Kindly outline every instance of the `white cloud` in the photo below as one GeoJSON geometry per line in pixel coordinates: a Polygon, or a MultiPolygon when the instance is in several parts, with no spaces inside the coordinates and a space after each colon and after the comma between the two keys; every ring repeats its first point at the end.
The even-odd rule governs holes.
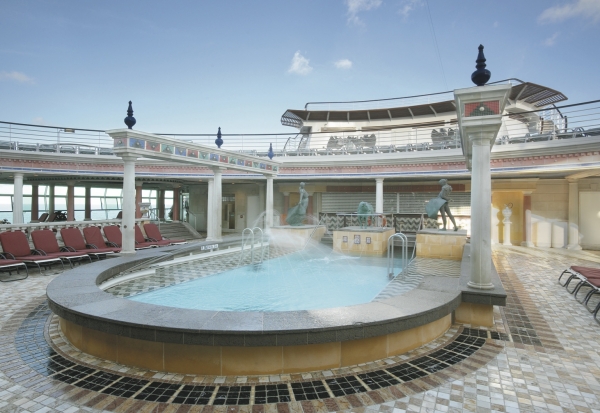
{"type": "Polygon", "coordinates": [[[404,17],[408,17],[408,16],[415,8],[415,7],[419,6],[423,4],[422,0],[404,0],[402,3],[401,7],[398,12],[398,13],[404,17]]]}
{"type": "Polygon", "coordinates": [[[538,19],[542,23],[546,23],[559,22],[568,19],[578,17],[584,17],[592,20],[596,22],[600,21],[600,1],[596,0],[575,0],[577,1],[560,6],[554,6],[544,10],[538,19]]]}
{"type": "Polygon", "coordinates": [[[301,55],[300,51],[297,51],[292,58],[292,62],[288,70],[289,73],[297,74],[302,75],[307,75],[314,69],[310,65],[308,59],[301,55]]]}
{"type": "Polygon", "coordinates": [[[10,72],[7,72],[3,71],[1,72],[0,73],[0,80],[2,80],[15,81],[19,83],[34,84],[34,79],[28,76],[23,73],[14,71],[10,72]]]}
{"type": "Polygon", "coordinates": [[[382,0],[345,0],[348,9],[347,13],[348,17],[348,23],[356,25],[364,25],[363,21],[357,16],[360,12],[378,8],[382,4],[382,0]]]}
{"type": "Polygon", "coordinates": [[[46,125],[46,121],[41,117],[35,117],[32,122],[33,123],[39,125],[46,125]]]}
{"type": "Polygon", "coordinates": [[[556,32],[550,37],[544,40],[543,44],[546,46],[552,46],[555,44],[558,37],[560,33],[558,32],[556,32]]]}
{"type": "Polygon", "coordinates": [[[341,69],[351,69],[353,64],[352,61],[351,61],[347,59],[342,59],[335,62],[335,64],[336,68],[341,69]]]}

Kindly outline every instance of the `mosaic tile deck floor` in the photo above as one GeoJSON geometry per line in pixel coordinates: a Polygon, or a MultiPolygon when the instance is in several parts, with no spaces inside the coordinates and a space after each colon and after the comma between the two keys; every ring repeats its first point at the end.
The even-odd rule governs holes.
{"type": "Polygon", "coordinates": [[[498,247],[493,253],[499,274],[509,295],[507,308],[495,308],[495,326],[489,331],[473,326],[454,326],[445,336],[422,348],[405,355],[344,369],[295,375],[232,377],[185,376],[131,369],[81,354],[64,341],[58,331],[55,317],[49,314],[44,304],[44,288],[53,276],[45,277],[34,274],[27,280],[0,285],[0,412],[63,412],[94,411],[139,412],[308,412],[353,411],[357,412],[448,411],[567,411],[600,412],[600,328],[581,304],[577,303],[556,281],[561,270],[572,264],[600,267],[600,256],[586,252],[498,247]]]}

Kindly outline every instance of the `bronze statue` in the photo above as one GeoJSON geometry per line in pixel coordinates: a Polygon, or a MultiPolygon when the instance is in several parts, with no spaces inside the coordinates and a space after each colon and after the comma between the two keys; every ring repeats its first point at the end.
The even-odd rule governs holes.
{"type": "Polygon", "coordinates": [[[430,218],[437,218],[438,211],[441,213],[443,225],[442,231],[445,231],[447,223],[446,218],[446,213],[454,226],[454,231],[457,231],[459,229],[451,212],[448,204],[450,200],[449,196],[453,188],[448,184],[446,179],[440,179],[439,184],[443,187],[437,197],[430,200],[426,205],[426,212],[430,218]]]}
{"type": "Polygon", "coordinates": [[[302,182],[300,183],[299,192],[300,198],[297,205],[289,209],[286,219],[286,223],[292,226],[298,226],[302,225],[305,218],[309,199],[309,195],[304,188],[306,183],[302,182]]]}
{"type": "Polygon", "coordinates": [[[372,205],[362,200],[359,204],[357,211],[358,217],[358,221],[360,228],[367,228],[370,224],[369,222],[374,215],[375,214],[374,209],[372,205]]]}

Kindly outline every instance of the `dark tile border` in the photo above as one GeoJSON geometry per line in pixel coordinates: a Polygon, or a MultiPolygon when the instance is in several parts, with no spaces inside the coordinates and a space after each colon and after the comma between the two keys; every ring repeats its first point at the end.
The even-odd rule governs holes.
{"type": "Polygon", "coordinates": [[[477,369],[493,358],[502,347],[491,342],[490,331],[466,328],[458,332],[452,340],[434,350],[403,362],[376,367],[371,370],[355,374],[342,374],[322,379],[284,381],[277,383],[245,383],[201,384],[158,380],[126,375],[97,368],[66,357],[49,344],[48,329],[52,314],[46,302],[38,300],[38,305],[34,307],[28,306],[29,313],[18,312],[21,324],[13,323],[14,328],[13,343],[16,351],[8,355],[12,363],[6,365],[7,359],[3,360],[3,367],[12,366],[6,374],[13,381],[21,380],[24,385],[40,392],[50,389],[54,386],[64,386],[57,392],[64,392],[69,400],[90,406],[107,405],[102,409],[113,410],[128,400],[144,403],[173,403],[185,406],[200,405],[204,406],[221,405],[233,406],[252,405],[253,412],[265,404],[277,404],[279,410],[288,408],[287,403],[299,402],[308,408],[311,401],[319,401],[337,408],[344,406],[359,407],[383,402],[431,389],[477,369]]]}

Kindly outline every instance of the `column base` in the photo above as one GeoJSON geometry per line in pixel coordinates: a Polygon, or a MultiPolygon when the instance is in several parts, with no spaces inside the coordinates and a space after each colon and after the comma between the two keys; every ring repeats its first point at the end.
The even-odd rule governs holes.
{"type": "Polygon", "coordinates": [[[206,240],[204,241],[211,242],[222,242],[223,240],[222,238],[208,237],[204,239],[206,240]]]}
{"type": "Polygon", "coordinates": [[[469,281],[467,285],[468,285],[468,287],[479,289],[493,289],[494,287],[495,286],[491,283],[485,284],[476,283],[472,281],[469,281]]]}
{"type": "Polygon", "coordinates": [[[582,250],[582,247],[578,244],[569,244],[566,248],[566,249],[573,250],[582,250]]]}
{"type": "Polygon", "coordinates": [[[508,242],[503,242],[502,245],[507,246],[511,246],[513,245],[510,241],[508,242]]]}
{"type": "Polygon", "coordinates": [[[521,243],[521,246],[526,247],[535,247],[534,243],[529,241],[525,241],[521,243]]]}

